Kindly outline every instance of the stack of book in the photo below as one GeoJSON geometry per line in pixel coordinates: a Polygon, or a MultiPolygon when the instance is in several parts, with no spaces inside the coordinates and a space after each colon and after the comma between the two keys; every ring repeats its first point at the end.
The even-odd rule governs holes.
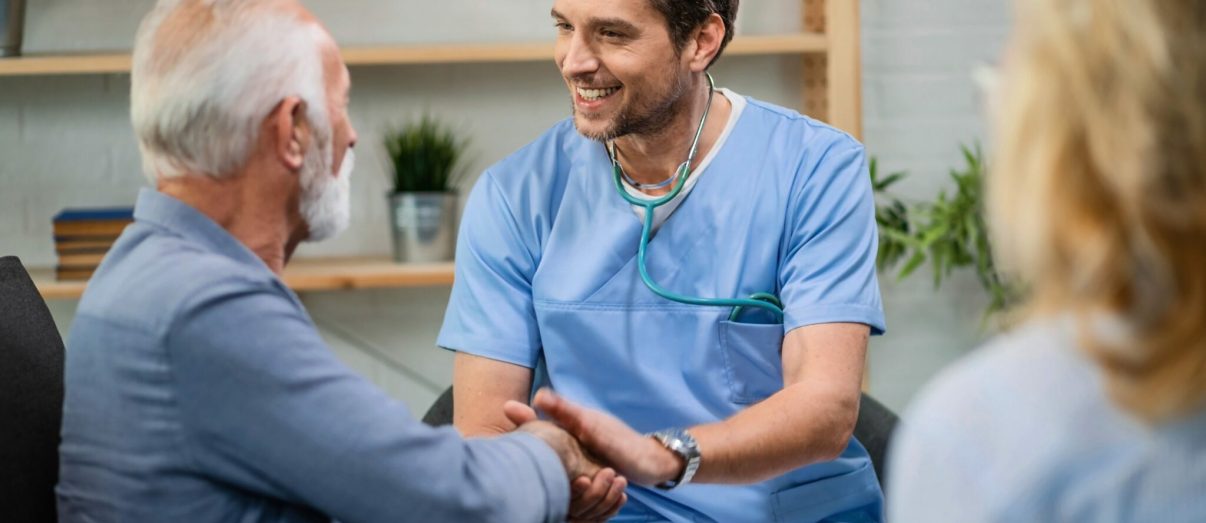
{"type": "Polygon", "coordinates": [[[60,280],[85,280],[89,278],[123,230],[133,221],[133,208],[104,208],[102,209],[64,209],[53,218],[53,230],[55,247],[58,258],[56,269],[56,278],[60,280]]]}

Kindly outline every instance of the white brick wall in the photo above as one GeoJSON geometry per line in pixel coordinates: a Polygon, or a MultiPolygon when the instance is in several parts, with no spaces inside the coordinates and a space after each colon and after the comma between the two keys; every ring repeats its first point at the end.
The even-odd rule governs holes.
{"type": "MultiPolygon", "coordinates": [[[[945,183],[946,169],[958,162],[958,144],[984,136],[978,98],[969,76],[974,63],[993,62],[1010,23],[1004,0],[863,0],[865,142],[887,169],[909,169],[914,175],[901,191],[911,197],[930,196],[945,183]]],[[[127,119],[128,78],[125,74],[23,78],[0,76],[0,252],[19,255],[31,265],[53,264],[49,217],[65,206],[129,204],[143,180],[127,119]]],[[[566,114],[565,96],[551,64],[355,68],[352,115],[362,137],[355,176],[353,226],[349,233],[327,244],[306,247],[301,254],[387,253],[389,249],[384,200],[386,162],[378,145],[383,129],[425,109],[463,127],[474,142],[474,173],[528,141],[566,114]]],[[[924,274],[901,284],[883,277],[890,333],[872,344],[871,363],[872,391],[892,406],[902,407],[919,385],[950,358],[964,353],[979,339],[978,314],[983,300],[972,278],[957,278],[935,294],[924,274]]],[[[447,1],[306,0],[342,43],[353,45],[432,41],[524,40],[543,37],[551,31],[547,16],[549,0],[512,0],[507,2],[447,1]]],[[[437,289],[311,295],[307,298],[320,322],[371,334],[370,346],[385,347],[397,361],[410,361],[436,385],[448,382],[448,360],[431,348],[447,296],[437,289]]],[[[28,5],[26,52],[58,52],[129,49],[139,17],[154,3],[150,0],[49,0],[28,5]]],[[[794,106],[797,102],[798,61],[790,58],[760,57],[726,59],[716,70],[719,83],[772,102],[794,106]]],[[[422,409],[431,391],[410,381],[389,382],[398,372],[380,361],[380,351],[359,351],[329,331],[327,337],[353,366],[422,409]]],[[[748,34],[792,31],[800,17],[795,0],[745,0],[740,28],[748,34]]],[[[61,323],[68,324],[75,304],[63,301],[52,305],[61,323]]]]}
{"type": "MultiPolygon", "coordinates": [[[[879,157],[883,171],[908,170],[912,176],[900,186],[899,194],[907,199],[932,198],[940,188],[949,186],[948,169],[961,165],[960,143],[972,144],[985,138],[980,96],[970,77],[976,64],[996,62],[1010,25],[1007,0],[863,0],[864,141],[870,153],[879,157]]],[[[870,356],[871,391],[891,407],[902,408],[921,385],[941,367],[969,351],[987,335],[980,328],[980,313],[987,301],[971,274],[959,274],[936,292],[925,267],[906,282],[897,282],[891,274],[880,275],[890,333],[873,341],[870,356]]]]}
{"type": "Polygon", "coordinates": [[[52,265],[54,260],[50,218],[63,207],[127,205],[143,180],[137,175],[137,149],[127,123],[128,76],[120,75],[96,76],[0,78],[0,114],[16,115],[5,119],[4,129],[15,127],[0,143],[0,220],[4,223],[3,252],[20,256],[29,265],[52,265]]]}

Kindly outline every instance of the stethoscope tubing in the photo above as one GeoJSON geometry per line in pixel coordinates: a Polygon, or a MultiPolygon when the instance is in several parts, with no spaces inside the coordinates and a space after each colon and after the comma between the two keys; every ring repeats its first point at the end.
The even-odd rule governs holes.
{"type": "Polygon", "coordinates": [[[648,273],[646,262],[647,245],[651,238],[655,209],[673,200],[681,193],[690,174],[690,167],[698,149],[698,144],[709,115],[715,84],[710,74],[705,73],[709,84],[708,102],[702,115],[689,152],[687,161],[680,165],[675,176],[675,185],[669,193],[653,200],[642,200],[628,193],[623,184],[624,175],[615,152],[614,144],[607,149],[612,162],[615,187],[623,199],[633,205],[643,207],[645,211],[641,236],[638,248],[638,270],[643,283],[658,296],[671,301],[691,305],[714,307],[733,307],[728,320],[735,322],[746,308],[760,308],[768,311],[780,318],[784,315],[781,301],[774,294],[762,292],[753,294],[748,298],[715,298],[695,297],[678,294],[657,284],[648,273]]]}

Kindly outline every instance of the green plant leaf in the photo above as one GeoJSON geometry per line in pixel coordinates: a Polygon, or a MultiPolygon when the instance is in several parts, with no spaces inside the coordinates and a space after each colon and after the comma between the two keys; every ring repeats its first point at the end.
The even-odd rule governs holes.
{"type": "Polygon", "coordinates": [[[950,228],[949,224],[942,222],[935,222],[925,231],[919,240],[919,245],[923,247],[928,247],[933,245],[945,236],[948,232],[950,228]]]}
{"type": "Polygon", "coordinates": [[[919,244],[918,239],[905,232],[895,229],[890,228],[886,229],[881,229],[880,232],[881,238],[886,238],[892,242],[902,244],[914,248],[918,248],[920,244],[919,244]]]}
{"type": "Polygon", "coordinates": [[[462,162],[468,141],[429,115],[424,115],[418,120],[407,124],[395,130],[387,131],[384,142],[393,166],[393,192],[446,192],[454,189],[461,173],[462,162]]]}
{"type": "Polygon", "coordinates": [[[897,172],[889,175],[878,182],[876,189],[882,191],[888,189],[888,188],[904,178],[906,174],[902,172],[897,172]]]}
{"type": "Polygon", "coordinates": [[[974,271],[978,280],[991,299],[984,316],[1006,309],[1022,294],[997,272],[984,215],[983,190],[985,172],[981,149],[978,143],[973,146],[960,145],[964,165],[946,172],[954,187],[950,190],[942,188],[931,201],[908,205],[886,193],[886,189],[903,178],[904,172],[879,178],[878,164],[873,157],[869,165],[877,202],[876,221],[879,227],[880,249],[876,262],[879,269],[885,271],[905,260],[896,277],[903,279],[911,275],[926,261],[930,262],[934,284],[937,288],[953,271],[968,268],[974,271]]]}
{"type": "Polygon", "coordinates": [[[900,270],[897,276],[898,280],[903,280],[913,273],[926,259],[926,254],[922,251],[916,251],[913,255],[900,270]]]}

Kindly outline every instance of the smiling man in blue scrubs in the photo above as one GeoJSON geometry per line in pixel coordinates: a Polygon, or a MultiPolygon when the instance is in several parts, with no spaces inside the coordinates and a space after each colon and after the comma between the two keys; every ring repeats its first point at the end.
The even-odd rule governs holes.
{"type": "MultiPolygon", "coordinates": [[[[455,425],[468,435],[500,433],[514,428],[502,407],[509,399],[528,403],[534,382],[546,384],[567,400],[616,416],[616,424],[598,423],[610,443],[595,448],[634,483],[618,521],[880,521],[882,496],[865,450],[851,435],[856,418],[868,336],[884,332],[884,321],[874,266],[877,242],[873,202],[863,147],[849,135],[799,114],[722,89],[712,92],[705,73],[731,38],[738,0],[555,0],[551,14],[557,30],[556,60],[572,99],[573,115],[482,174],[468,202],[458,243],[456,281],[438,344],[455,351],[455,425]],[[613,157],[624,175],[621,189],[638,198],[655,198],[673,189],[676,169],[688,156],[698,125],[702,130],[690,174],[677,198],[656,210],[647,255],[648,276],[662,286],[684,295],[729,298],[770,291],[783,302],[782,317],[753,309],[730,319],[729,308],[683,305],[653,294],[639,275],[637,255],[645,209],[622,199],[613,180],[613,157]]],[[[579,479],[571,513],[586,518],[608,484],[579,479]]],[[[582,419],[606,420],[591,410],[582,419]]]]}

